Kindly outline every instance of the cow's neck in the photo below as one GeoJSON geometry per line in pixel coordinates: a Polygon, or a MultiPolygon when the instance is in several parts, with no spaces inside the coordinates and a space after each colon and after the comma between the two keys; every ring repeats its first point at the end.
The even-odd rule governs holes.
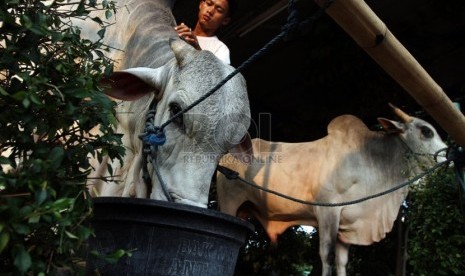
{"type": "Polygon", "coordinates": [[[433,159],[418,152],[418,149],[412,148],[403,140],[399,136],[395,136],[391,138],[393,138],[398,145],[401,160],[397,161],[398,163],[403,164],[404,169],[402,171],[402,175],[406,178],[410,178],[419,174],[425,170],[432,165],[433,159]]]}

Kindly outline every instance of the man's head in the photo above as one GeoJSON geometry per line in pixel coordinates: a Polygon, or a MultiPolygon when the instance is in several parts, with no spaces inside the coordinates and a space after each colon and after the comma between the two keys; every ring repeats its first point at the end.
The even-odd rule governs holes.
{"type": "Polygon", "coordinates": [[[201,0],[199,6],[198,20],[198,24],[205,33],[206,35],[211,36],[215,34],[218,29],[222,26],[227,25],[231,21],[231,17],[234,12],[236,8],[236,4],[235,0],[201,0]]]}

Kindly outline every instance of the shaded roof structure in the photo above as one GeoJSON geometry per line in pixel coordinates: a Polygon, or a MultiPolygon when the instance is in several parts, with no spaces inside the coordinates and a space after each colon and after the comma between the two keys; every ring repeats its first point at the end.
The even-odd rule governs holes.
{"type": "MultiPolygon", "coordinates": [[[[301,29],[293,37],[276,45],[242,72],[247,82],[253,122],[250,131],[253,137],[290,142],[307,141],[319,138],[326,134],[326,127],[330,120],[339,115],[349,113],[360,117],[371,128],[376,127],[376,117],[394,118],[388,107],[389,101],[409,113],[429,121],[439,128],[434,121],[409,94],[388,75],[328,15],[324,14],[312,24],[301,29]]],[[[435,0],[424,1],[418,0],[367,0],[366,2],[397,38],[425,69],[451,99],[459,103],[465,108],[465,2],[458,0],[445,1],[435,0]]],[[[280,33],[288,17],[288,0],[237,0],[239,7],[232,23],[221,30],[219,37],[230,47],[232,65],[237,67],[259,50],[268,42],[280,33]]],[[[174,9],[175,18],[191,26],[195,24],[198,8],[198,1],[178,0],[174,9]]],[[[311,17],[319,8],[313,0],[294,1],[301,20],[311,17]]],[[[442,131],[441,135],[445,138],[447,134],[442,131]]]]}

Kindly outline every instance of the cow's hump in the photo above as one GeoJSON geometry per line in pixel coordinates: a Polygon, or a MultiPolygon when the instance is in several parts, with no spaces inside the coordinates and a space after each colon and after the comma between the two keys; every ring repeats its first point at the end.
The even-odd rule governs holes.
{"type": "Polygon", "coordinates": [[[352,115],[342,115],[335,118],[328,124],[327,130],[329,136],[342,135],[346,136],[348,135],[365,136],[370,134],[371,132],[365,124],[358,118],[352,115]]]}

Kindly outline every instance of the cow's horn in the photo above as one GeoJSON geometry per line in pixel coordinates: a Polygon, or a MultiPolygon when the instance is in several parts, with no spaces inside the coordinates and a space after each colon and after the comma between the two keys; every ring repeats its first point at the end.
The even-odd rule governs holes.
{"type": "Polygon", "coordinates": [[[412,117],[407,114],[397,107],[390,103],[389,104],[389,105],[392,109],[395,114],[405,123],[408,123],[412,121],[413,119],[412,117]]]}
{"type": "Polygon", "coordinates": [[[176,59],[179,65],[182,66],[186,64],[187,62],[186,58],[188,57],[190,51],[189,51],[191,46],[190,46],[186,43],[180,39],[170,39],[170,46],[174,53],[176,59]]]}

